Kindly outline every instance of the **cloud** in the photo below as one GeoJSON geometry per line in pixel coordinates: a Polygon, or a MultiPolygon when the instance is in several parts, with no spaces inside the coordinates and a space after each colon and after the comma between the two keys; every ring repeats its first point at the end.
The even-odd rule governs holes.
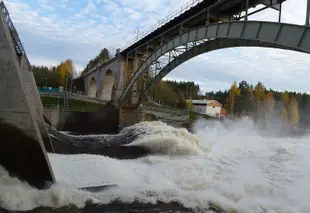
{"type": "MultiPolygon", "coordinates": [[[[72,1],[64,0],[4,0],[6,4],[30,59],[32,63],[47,65],[55,65],[67,58],[71,58],[79,70],[83,69],[89,60],[97,55],[103,47],[113,49],[121,47],[134,38],[137,30],[142,31],[146,30],[170,13],[176,10],[188,0],[79,0],[72,1]]],[[[310,91],[308,72],[310,56],[305,54],[264,48],[251,48],[233,48],[214,51],[195,58],[183,64],[168,75],[168,79],[193,80],[200,83],[203,90],[221,89],[229,87],[234,80],[246,80],[253,84],[260,80],[264,82],[266,86],[278,89],[290,88],[291,90],[310,91]]],[[[306,0],[287,0],[283,5],[283,12],[282,21],[287,23],[304,24],[305,20],[306,0]]],[[[277,11],[267,10],[254,15],[250,19],[259,20],[278,21],[277,11]]]]}

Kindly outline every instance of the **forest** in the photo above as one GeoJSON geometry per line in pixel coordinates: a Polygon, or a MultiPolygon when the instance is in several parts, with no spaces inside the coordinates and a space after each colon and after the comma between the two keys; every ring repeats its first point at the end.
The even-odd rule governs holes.
{"type": "Polygon", "coordinates": [[[48,66],[40,66],[32,65],[32,71],[33,73],[38,87],[50,87],[57,88],[60,86],[64,87],[66,89],[70,88],[71,80],[76,77],[76,72],[75,67],[71,59],[68,59],[56,66],[46,67],[48,66]]]}

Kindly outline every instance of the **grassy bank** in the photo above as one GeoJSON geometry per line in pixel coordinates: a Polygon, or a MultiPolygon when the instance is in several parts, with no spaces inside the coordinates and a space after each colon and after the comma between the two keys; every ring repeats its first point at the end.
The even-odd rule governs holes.
{"type": "MultiPolygon", "coordinates": [[[[71,110],[82,111],[96,111],[104,106],[103,104],[96,103],[84,101],[73,99],[68,99],[69,107],[71,110]]],[[[58,103],[60,108],[63,108],[64,104],[64,98],[50,97],[41,97],[41,99],[42,103],[45,108],[56,106],[58,106],[58,103]]]]}

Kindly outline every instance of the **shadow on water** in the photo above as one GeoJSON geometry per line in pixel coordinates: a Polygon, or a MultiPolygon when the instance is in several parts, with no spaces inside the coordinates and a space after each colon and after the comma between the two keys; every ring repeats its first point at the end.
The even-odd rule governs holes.
{"type": "Polygon", "coordinates": [[[38,188],[44,188],[44,181],[52,181],[49,166],[48,167],[44,153],[39,143],[26,134],[18,128],[10,124],[6,123],[0,118],[0,135],[1,137],[0,142],[0,164],[9,172],[11,176],[19,177],[19,178],[28,182],[29,184],[38,188]]]}
{"type": "MultiPolygon", "coordinates": [[[[215,207],[211,207],[208,209],[201,210],[197,209],[186,208],[178,203],[174,202],[166,203],[158,202],[157,204],[143,203],[134,202],[129,204],[116,201],[109,204],[101,205],[90,204],[85,207],[81,209],[73,205],[60,208],[39,207],[29,211],[23,211],[23,213],[135,213],[133,212],[140,213],[172,213],[176,212],[181,213],[206,213],[204,212],[213,213],[225,213],[215,207]]],[[[11,211],[5,210],[0,208],[0,213],[14,213],[11,211]]],[[[13,211],[16,213],[21,213],[21,211],[13,211]]]]}
{"type": "Polygon", "coordinates": [[[122,159],[133,159],[145,156],[151,154],[148,150],[142,147],[136,146],[124,146],[131,142],[139,136],[132,131],[127,131],[123,133],[116,135],[107,135],[85,136],[71,135],[60,132],[50,127],[48,127],[50,135],[50,139],[56,154],[88,154],[101,155],[113,158],[122,159]]]}

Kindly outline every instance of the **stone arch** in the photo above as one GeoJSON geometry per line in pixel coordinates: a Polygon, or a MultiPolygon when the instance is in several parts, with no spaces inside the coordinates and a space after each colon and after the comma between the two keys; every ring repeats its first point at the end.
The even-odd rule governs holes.
{"type": "Polygon", "coordinates": [[[101,99],[106,101],[110,101],[112,98],[113,91],[115,86],[115,77],[112,71],[110,69],[106,71],[103,77],[101,84],[101,99]]]}
{"type": "Polygon", "coordinates": [[[189,43],[208,39],[209,41],[220,39],[239,39],[245,41],[241,46],[249,46],[247,42],[256,41],[265,46],[271,46],[276,48],[296,50],[295,51],[310,53],[310,28],[306,26],[297,25],[273,22],[251,21],[233,21],[235,22],[216,23],[196,28],[175,37],[161,46],[152,53],[136,71],[125,88],[119,100],[119,104],[123,101],[129,91],[133,86],[138,78],[157,60],[163,55],[181,46],[187,45],[189,43]]]}
{"type": "Polygon", "coordinates": [[[95,98],[97,95],[97,90],[98,90],[95,78],[93,76],[89,82],[88,87],[88,92],[87,90],[88,96],[89,96],[93,98],[95,98]]]}

